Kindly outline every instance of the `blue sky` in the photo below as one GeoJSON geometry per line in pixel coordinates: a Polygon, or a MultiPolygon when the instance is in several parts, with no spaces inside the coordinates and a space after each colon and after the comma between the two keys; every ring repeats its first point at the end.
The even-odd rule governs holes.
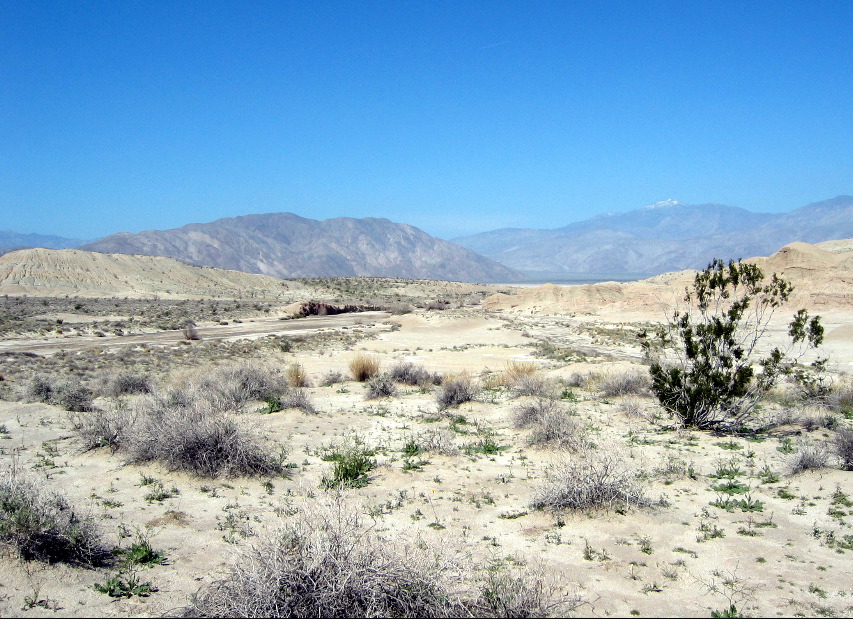
{"type": "Polygon", "coordinates": [[[171,227],[249,213],[289,211],[308,217],[382,217],[411,224],[444,238],[502,227],[557,227],[604,212],[625,211],[671,197],[687,203],[721,202],[760,211],[783,211],[853,191],[853,2],[546,2],[374,1],[356,2],[116,2],[0,0],[0,228],[89,239],[116,232],[171,227]]]}

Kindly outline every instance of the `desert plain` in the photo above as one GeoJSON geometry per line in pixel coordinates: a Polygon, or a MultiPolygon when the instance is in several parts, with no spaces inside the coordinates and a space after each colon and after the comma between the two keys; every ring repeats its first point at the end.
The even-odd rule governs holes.
{"type": "Polygon", "coordinates": [[[372,537],[415,567],[425,554],[445,563],[448,590],[466,601],[469,614],[613,616],[711,616],[713,612],[760,616],[848,616],[853,614],[853,477],[835,452],[836,434],[853,423],[853,241],[791,245],[758,262],[767,273],[779,272],[796,286],[789,304],[778,309],[762,347],[783,343],[791,314],[800,306],[823,317],[824,345],[803,363],[824,355],[835,399],[806,398],[784,379],[761,402],[755,414],[757,432],[725,434],[679,426],[649,391],[648,365],[636,335],[665,321],[694,277],[689,271],[625,284],[523,287],[366,278],[298,280],[211,280],[216,270],[206,269],[203,281],[179,263],[145,258],[147,278],[142,284],[138,265],[73,263],[76,252],[46,252],[41,260],[9,254],[0,276],[0,376],[0,452],[4,475],[25,475],[45,491],[61,493],[81,518],[91,519],[113,559],[94,566],[26,559],[8,542],[0,559],[0,614],[7,616],[160,616],[198,612],[193,602],[236,570],[247,570],[246,554],[265,545],[276,532],[319,510],[342,509],[361,518],[359,534],[372,537]],[[226,413],[280,462],[277,471],[255,475],[198,474],[158,460],[132,461],[120,445],[92,445],[83,434],[89,416],[142,409],[149,399],[180,392],[213,402],[240,371],[281,379],[280,407],[265,398],[231,398],[226,413]],[[627,484],[626,498],[578,508],[542,505],[541,498],[567,467],[606,461],[627,484]],[[34,397],[33,383],[38,379],[83,387],[92,400],[79,407],[34,397]],[[357,484],[330,484],[341,453],[360,453],[371,465],[357,484]],[[377,373],[418,374],[412,385],[391,375],[384,385],[357,380],[352,371],[366,360],[379,366],[377,373]],[[122,551],[144,539],[159,555],[160,561],[130,567],[122,551]],[[550,406],[566,424],[547,434],[529,419],[550,406]],[[307,301],[364,310],[331,315],[300,315],[307,301]],[[113,597],[103,586],[115,577],[149,586],[113,597]],[[461,380],[472,399],[447,402],[443,385],[461,380]],[[135,393],[118,389],[118,377],[131,377],[146,387],[135,393]],[[492,605],[495,583],[503,583],[507,607],[492,605]]]}

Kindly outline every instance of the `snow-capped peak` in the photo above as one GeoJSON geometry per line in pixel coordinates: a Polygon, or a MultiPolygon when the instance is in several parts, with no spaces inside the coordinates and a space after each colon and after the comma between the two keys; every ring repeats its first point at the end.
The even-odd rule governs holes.
{"type": "Polygon", "coordinates": [[[661,201],[643,207],[643,210],[650,210],[669,207],[682,205],[676,200],[670,199],[665,200],[661,201]]]}

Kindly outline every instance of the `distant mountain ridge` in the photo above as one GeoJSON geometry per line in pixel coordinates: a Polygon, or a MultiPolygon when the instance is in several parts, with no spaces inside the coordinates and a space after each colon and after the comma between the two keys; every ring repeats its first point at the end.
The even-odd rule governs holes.
{"type": "Polygon", "coordinates": [[[82,245],[80,249],[99,252],[171,257],[191,265],[207,266],[284,277],[331,277],[370,276],[486,282],[506,282],[519,280],[520,273],[453,243],[435,238],[412,226],[375,218],[338,218],[319,221],[288,213],[267,213],[220,219],[209,223],[193,223],[175,229],[116,234],[82,245]]]}
{"type": "Polygon", "coordinates": [[[35,234],[24,234],[8,230],[6,231],[0,231],[0,254],[19,249],[30,248],[67,249],[76,247],[86,241],[79,239],[72,239],[58,236],[35,234]]]}
{"type": "Polygon", "coordinates": [[[737,207],[714,204],[690,205],[668,200],[624,213],[603,215],[551,230],[531,229],[504,229],[453,239],[457,243],[533,277],[538,273],[559,274],[604,273],[645,276],[686,269],[701,269],[714,257],[733,258],[770,254],[779,247],[795,241],[814,243],[853,236],[853,196],[839,196],[832,199],[810,204],[790,212],[778,214],[756,213],[737,207]]]}

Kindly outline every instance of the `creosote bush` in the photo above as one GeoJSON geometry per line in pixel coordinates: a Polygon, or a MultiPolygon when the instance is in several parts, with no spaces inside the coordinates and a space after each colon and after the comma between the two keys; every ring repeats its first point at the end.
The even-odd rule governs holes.
{"type": "Polygon", "coordinates": [[[371,378],[379,372],[380,362],[378,358],[365,354],[359,353],[349,362],[349,369],[353,379],[359,382],[365,382],[371,378]]]}
{"type": "Polygon", "coordinates": [[[13,467],[0,474],[0,543],[12,548],[24,560],[36,560],[49,563],[61,562],[77,565],[93,566],[103,564],[110,555],[101,540],[100,534],[92,518],[80,515],[62,495],[49,490],[13,467]]]}
{"type": "Polygon", "coordinates": [[[531,505],[537,508],[578,509],[625,509],[630,506],[645,506],[650,504],[637,480],[637,476],[627,465],[623,456],[614,449],[598,448],[583,451],[571,459],[550,469],[546,481],[536,490],[531,505]]]}
{"type": "Polygon", "coordinates": [[[759,357],[758,345],[766,331],[775,310],[788,300],[793,289],[790,283],[774,274],[767,284],[763,271],[754,264],[731,261],[726,265],[722,260],[714,260],[706,269],[696,275],[692,288],[687,290],[684,298],[687,308],[684,312],[676,311],[667,324],[650,337],[645,332],[640,335],[642,345],[649,359],[653,390],[663,407],[678,417],[684,425],[704,429],[745,425],[761,397],[773,387],[780,376],[791,372],[799,358],[810,348],[820,345],[824,336],[819,317],[810,318],[804,309],[798,310],[789,326],[790,345],[784,350],[777,347],[759,357]]]}

